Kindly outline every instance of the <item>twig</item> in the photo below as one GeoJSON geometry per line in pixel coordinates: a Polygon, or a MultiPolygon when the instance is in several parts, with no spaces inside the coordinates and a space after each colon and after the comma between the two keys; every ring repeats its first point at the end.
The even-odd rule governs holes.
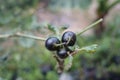
{"type": "Polygon", "coordinates": [[[77,35],[81,35],[81,34],[95,26],[97,24],[103,21],[102,17],[101,19],[100,19],[97,21],[88,26],[81,31],[82,32],[77,33],[77,35]]]}
{"type": "Polygon", "coordinates": [[[47,40],[44,38],[35,36],[26,34],[20,32],[16,32],[18,33],[8,34],[0,35],[0,38],[5,38],[18,37],[22,37],[34,39],[43,41],[47,40]]]}
{"type": "Polygon", "coordinates": [[[64,69],[64,59],[60,59],[57,55],[52,56],[56,59],[57,63],[57,71],[60,75],[63,71],[64,69]]]}

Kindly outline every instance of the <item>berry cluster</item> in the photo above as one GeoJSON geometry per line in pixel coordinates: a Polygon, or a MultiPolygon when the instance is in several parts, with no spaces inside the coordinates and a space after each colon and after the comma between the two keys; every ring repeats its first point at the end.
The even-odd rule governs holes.
{"type": "Polygon", "coordinates": [[[59,58],[63,59],[67,57],[69,52],[70,53],[73,51],[68,48],[69,46],[73,46],[75,44],[76,40],[76,34],[75,33],[71,31],[66,31],[68,32],[65,32],[62,36],[61,42],[57,37],[49,37],[45,42],[45,46],[48,50],[53,51],[57,51],[57,54],[59,58]]]}

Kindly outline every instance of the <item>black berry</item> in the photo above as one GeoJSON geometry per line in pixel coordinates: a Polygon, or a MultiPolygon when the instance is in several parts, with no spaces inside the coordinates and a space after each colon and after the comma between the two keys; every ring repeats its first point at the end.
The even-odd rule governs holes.
{"type": "Polygon", "coordinates": [[[60,49],[60,46],[55,46],[55,44],[60,44],[60,40],[58,38],[54,37],[49,37],[45,42],[45,46],[48,50],[53,51],[60,49]]]}
{"type": "Polygon", "coordinates": [[[76,34],[75,33],[71,31],[68,31],[64,33],[62,37],[62,42],[65,43],[67,44],[65,45],[72,46],[75,44],[76,40],[76,34]]]}
{"type": "Polygon", "coordinates": [[[62,59],[66,58],[68,56],[67,51],[65,48],[63,48],[57,51],[57,55],[62,59]]]}

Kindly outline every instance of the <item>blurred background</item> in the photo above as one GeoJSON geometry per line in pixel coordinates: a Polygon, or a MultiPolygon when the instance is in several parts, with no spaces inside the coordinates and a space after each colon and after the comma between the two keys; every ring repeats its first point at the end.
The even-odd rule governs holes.
{"type": "Polygon", "coordinates": [[[58,75],[55,68],[56,62],[56,61],[52,56],[52,52],[48,51],[44,46],[44,41],[40,41],[36,40],[18,37],[12,38],[0,39],[0,80],[120,80],[120,24],[120,0],[0,0],[0,34],[9,34],[14,33],[19,31],[30,35],[34,35],[46,38],[49,36],[56,36],[53,34],[55,34],[53,29],[54,27],[61,28],[61,27],[67,30],[70,30],[77,33],[90,24],[94,22],[100,18],[104,19],[102,23],[99,24],[94,28],[87,31],[80,36],[77,36],[77,42],[76,44],[80,47],[87,46],[93,44],[98,44],[99,46],[95,54],[87,54],[89,53],[78,54],[74,56],[73,64],[70,70],[60,75],[58,75]]]}

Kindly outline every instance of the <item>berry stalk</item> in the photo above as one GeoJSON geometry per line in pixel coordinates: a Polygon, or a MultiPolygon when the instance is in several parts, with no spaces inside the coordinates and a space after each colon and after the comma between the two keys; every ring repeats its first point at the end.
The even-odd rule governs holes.
{"type": "Polygon", "coordinates": [[[5,38],[18,37],[22,37],[34,39],[43,41],[47,40],[44,38],[35,36],[26,34],[19,32],[15,32],[17,33],[10,34],[6,34],[0,35],[0,38],[5,38]]]}
{"type": "Polygon", "coordinates": [[[100,19],[97,21],[88,26],[81,31],[82,32],[77,33],[77,35],[80,35],[86,31],[92,28],[99,23],[103,21],[102,17],[101,19],[100,19]]]}

